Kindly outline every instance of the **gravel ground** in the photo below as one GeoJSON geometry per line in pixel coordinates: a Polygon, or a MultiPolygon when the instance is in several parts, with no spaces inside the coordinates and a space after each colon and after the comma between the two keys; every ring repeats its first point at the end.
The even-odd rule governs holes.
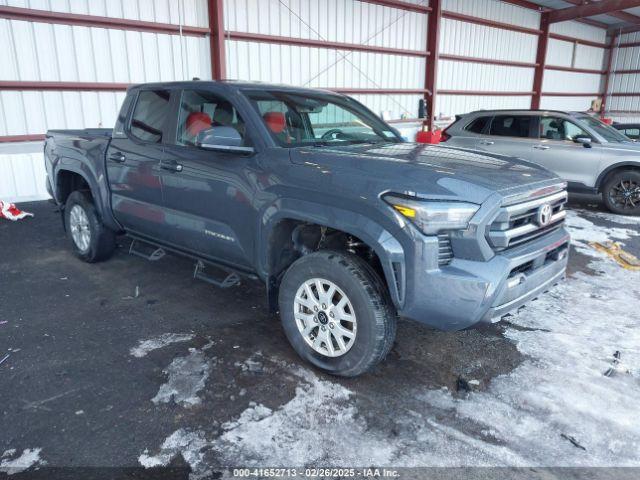
{"type": "MultiPolygon", "coordinates": [[[[516,315],[488,328],[454,333],[437,332],[406,320],[400,323],[395,346],[384,364],[358,379],[342,380],[326,376],[302,364],[289,346],[275,316],[268,314],[262,285],[250,282],[224,291],[192,279],[192,262],[172,256],[153,263],[127,254],[128,239],[121,237],[119,250],[111,261],[90,266],[72,257],[54,206],[46,201],[20,205],[36,217],[13,223],[0,220],[0,358],[10,355],[0,366],[0,474],[48,478],[92,469],[93,473],[122,478],[215,478],[227,467],[403,467],[400,476],[425,479],[423,467],[443,467],[430,475],[481,478],[505,475],[505,470],[451,470],[447,467],[519,467],[508,476],[530,478],[531,467],[640,467],[640,432],[638,398],[640,391],[640,320],[631,305],[640,305],[640,273],[627,271],[590,247],[587,242],[607,238],[622,241],[628,251],[640,257],[640,220],[607,215],[590,197],[576,197],[568,221],[574,240],[567,281],[516,315]]],[[[640,470],[597,470],[614,478],[638,478],[640,470]]],[[[558,478],[575,478],[593,470],[562,470],[558,478]]]]}

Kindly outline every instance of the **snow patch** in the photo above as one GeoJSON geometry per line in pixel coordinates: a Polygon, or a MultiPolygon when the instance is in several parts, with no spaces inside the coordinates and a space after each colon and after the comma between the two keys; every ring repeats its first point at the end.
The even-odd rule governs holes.
{"type": "Polygon", "coordinates": [[[185,429],[179,429],[164,440],[159,453],[151,456],[147,450],[138,458],[140,464],[146,468],[162,467],[167,466],[179,453],[190,466],[192,471],[189,478],[195,480],[208,476],[210,473],[203,461],[204,455],[204,450],[209,444],[201,431],[189,431],[185,429]]]}
{"type": "Polygon", "coordinates": [[[159,349],[174,343],[184,342],[192,340],[195,336],[194,334],[165,333],[159,336],[139,342],[138,346],[131,349],[130,354],[137,358],[141,358],[145,356],[150,352],[154,350],[159,349]]]}
{"type": "Polygon", "coordinates": [[[41,448],[37,448],[33,449],[24,449],[22,453],[19,457],[11,459],[11,457],[15,455],[16,451],[15,449],[11,449],[4,452],[1,458],[0,465],[0,472],[6,473],[10,475],[16,474],[24,471],[32,467],[47,464],[40,457],[41,448]]]}
{"type": "Polygon", "coordinates": [[[566,225],[570,232],[573,246],[581,253],[598,258],[604,258],[605,254],[597,251],[588,244],[591,242],[605,242],[609,240],[627,240],[632,237],[640,235],[638,231],[625,228],[609,227],[596,226],[594,223],[580,216],[575,211],[567,210],[566,225]]]}
{"type": "Polygon", "coordinates": [[[156,404],[174,402],[184,407],[189,407],[201,403],[201,399],[197,395],[205,386],[207,380],[210,374],[210,364],[212,360],[207,359],[201,350],[190,348],[188,356],[175,358],[169,366],[164,371],[168,376],[167,382],[161,386],[157,394],[151,401],[156,404]]]}

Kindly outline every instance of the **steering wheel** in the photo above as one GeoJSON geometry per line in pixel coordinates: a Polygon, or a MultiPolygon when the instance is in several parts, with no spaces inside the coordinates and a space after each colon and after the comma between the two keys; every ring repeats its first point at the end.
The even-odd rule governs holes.
{"type": "Polygon", "coordinates": [[[344,135],[344,133],[341,129],[337,128],[333,128],[324,133],[321,137],[322,140],[326,140],[337,139],[339,135],[344,135]]]}

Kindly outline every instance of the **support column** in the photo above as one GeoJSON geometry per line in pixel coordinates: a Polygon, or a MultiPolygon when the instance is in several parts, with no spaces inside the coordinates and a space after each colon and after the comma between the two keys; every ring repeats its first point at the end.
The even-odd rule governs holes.
{"type": "Polygon", "coordinates": [[[602,101],[600,113],[603,117],[606,112],[608,91],[609,87],[610,79],[612,72],[614,55],[616,54],[616,49],[615,45],[618,35],[617,33],[613,33],[611,37],[610,43],[610,47],[608,51],[608,58],[602,94],[602,101]]]}
{"type": "Polygon", "coordinates": [[[211,71],[213,80],[222,80],[226,78],[226,57],[224,39],[225,32],[224,25],[224,7],[223,0],[208,0],[210,39],[211,71]]]}
{"type": "Polygon", "coordinates": [[[533,95],[531,101],[531,109],[535,110],[540,109],[544,74],[548,47],[548,43],[550,31],[549,12],[541,12],[540,27],[541,32],[539,35],[538,40],[536,60],[536,66],[533,85],[533,95]]]}
{"type": "Polygon", "coordinates": [[[441,0],[432,0],[429,2],[431,10],[428,15],[427,24],[427,51],[429,54],[426,60],[426,68],[425,89],[427,90],[425,98],[426,104],[426,117],[424,124],[429,131],[433,131],[434,123],[436,98],[437,96],[437,79],[439,55],[440,28],[442,15],[441,0]]]}

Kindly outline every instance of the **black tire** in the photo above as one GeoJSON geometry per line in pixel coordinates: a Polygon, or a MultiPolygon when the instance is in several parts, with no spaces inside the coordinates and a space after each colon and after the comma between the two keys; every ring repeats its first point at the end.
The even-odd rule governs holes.
{"type": "Polygon", "coordinates": [[[89,263],[99,262],[108,259],[113,253],[116,247],[116,236],[114,232],[105,226],[101,222],[90,194],[83,191],[74,191],[69,196],[66,201],[64,213],[65,227],[75,255],[82,260],[89,263]],[[88,229],[90,237],[87,248],[81,248],[74,239],[70,222],[71,212],[76,205],[84,211],[88,220],[88,229]]]}
{"type": "Polygon", "coordinates": [[[351,377],[357,376],[371,369],[385,358],[393,344],[396,332],[397,315],[388,294],[386,286],[373,269],[362,259],[349,253],[334,251],[320,251],[302,257],[292,264],[283,277],[279,291],[279,305],[281,319],[285,333],[296,352],[304,359],[318,368],[332,375],[351,377]],[[307,281],[314,278],[321,278],[334,283],[345,293],[352,305],[356,317],[357,331],[352,345],[343,355],[336,357],[326,356],[313,349],[305,340],[296,323],[294,308],[295,297],[299,288],[307,281]]]}
{"type": "Polygon", "coordinates": [[[606,180],[603,186],[602,195],[603,201],[606,207],[613,213],[625,215],[640,215],[640,171],[636,170],[623,170],[611,174],[606,180]],[[626,189],[631,195],[625,199],[623,195],[626,189]]]}

